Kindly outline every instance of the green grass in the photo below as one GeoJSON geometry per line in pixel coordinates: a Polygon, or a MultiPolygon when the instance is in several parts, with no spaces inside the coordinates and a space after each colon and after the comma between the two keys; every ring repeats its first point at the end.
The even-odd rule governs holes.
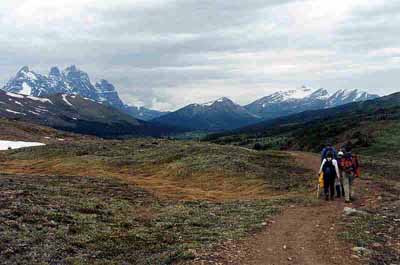
{"type": "Polygon", "coordinates": [[[188,192],[192,188],[194,193],[220,192],[226,192],[228,197],[236,198],[242,194],[247,196],[259,194],[271,194],[271,190],[278,191],[304,191],[312,186],[311,172],[296,164],[295,160],[287,154],[273,151],[267,151],[257,152],[243,148],[232,146],[224,146],[200,142],[145,139],[127,141],[95,141],[64,145],[50,145],[42,147],[9,151],[2,159],[6,161],[4,168],[8,167],[7,161],[14,161],[17,166],[24,162],[24,166],[18,172],[23,174],[28,167],[27,173],[36,172],[49,174],[72,175],[109,175],[138,181],[146,187],[164,182],[165,186],[174,185],[188,192]]]}
{"type": "Polygon", "coordinates": [[[228,239],[238,239],[262,227],[261,223],[267,218],[277,213],[284,202],[279,200],[237,201],[218,203],[202,201],[181,202],[177,201],[159,200],[140,188],[116,180],[85,177],[45,177],[0,175],[0,185],[2,189],[0,220],[0,264],[162,264],[166,264],[194,258],[194,250],[210,248],[215,244],[228,239]]]}
{"type": "Polygon", "coordinates": [[[400,122],[397,122],[388,127],[384,129],[379,131],[379,133],[373,140],[370,146],[366,148],[359,148],[360,152],[366,155],[382,157],[386,157],[388,159],[400,159],[400,122]]]}

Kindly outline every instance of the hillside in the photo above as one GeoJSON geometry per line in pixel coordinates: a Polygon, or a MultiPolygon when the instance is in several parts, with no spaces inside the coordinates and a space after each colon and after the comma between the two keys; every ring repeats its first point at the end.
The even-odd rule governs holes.
{"type": "Polygon", "coordinates": [[[328,140],[339,145],[344,143],[350,141],[357,147],[362,148],[374,146],[382,152],[388,152],[383,146],[378,147],[384,143],[391,150],[397,147],[392,148],[389,143],[396,142],[398,132],[400,117],[400,92],[395,94],[372,100],[352,103],[333,108],[305,112],[267,121],[239,129],[230,133],[210,135],[207,140],[218,143],[232,143],[246,145],[257,143],[261,143],[262,147],[287,148],[318,151],[328,140]]]}
{"type": "Polygon", "coordinates": [[[156,124],[150,123],[136,119],[110,106],[101,104],[95,101],[75,95],[60,94],[52,95],[46,98],[29,96],[7,92],[0,90],[0,116],[4,118],[32,123],[57,129],[76,133],[93,135],[103,137],[145,136],[157,136],[166,135],[175,131],[175,129],[170,128],[156,124]]]}
{"type": "Polygon", "coordinates": [[[48,144],[49,143],[68,143],[72,141],[78,141],[95,140],[96,138],[92,136],[77,134],[72,133],[58,130],[48,127],[25,122],[0,118],[0,140],[17,141],[40,142],[48,144]]]}

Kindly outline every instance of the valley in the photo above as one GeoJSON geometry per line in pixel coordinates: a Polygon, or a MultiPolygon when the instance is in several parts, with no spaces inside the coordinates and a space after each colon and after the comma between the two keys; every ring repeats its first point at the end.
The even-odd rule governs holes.
{"type": "MultiPolygon", "coordinates": [[[[88,95],[67,91],[43,95],[19,94],[0,90],[0,141],[25,141],[28,147],[0,151],[0,184],[1,188],[0,235],[3,240],[0,244],[0,263],[5,264],[195,264],[365,264],[395,264],[400,261],[399,214],[399,167],[395,159],[399,157],[399,93],[378,97],[357,91],[339,91],[329,96],[323,89],[315,91],[304,88],[298,91],[278,92],[259,101],[256,105],[268,109],[269,119],[258,107],[255,115],[249,106],[240,106],[226,97],[203,104],[194,104],[148,121],[136,118],[121,108],[125,106],[111,84],[104,80],[92,87],[87,74],[74,68],[62,72],[52,69],[52,74],[60,75],[66,90],[85,80],[88,95]],[[350,143],[362,162],[362,178],[355,180],[356,192],[354,203],[346,204],[340,199],[325,203],[315,196],[320,149],[329,141],[338,147],[350,143]],[[114,95],[105,101],[100,99],[99,90],[114,95]],[[282,111],[275,114],[273,107],[282,111]]],[[[31,78],[33,74],[25,67],[20,75],[31,78]]]]}

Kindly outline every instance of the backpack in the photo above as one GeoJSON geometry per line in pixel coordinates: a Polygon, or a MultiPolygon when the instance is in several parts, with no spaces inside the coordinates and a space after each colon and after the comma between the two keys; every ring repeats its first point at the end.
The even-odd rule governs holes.
{"type": "Polygon", "coordinates": [[[352,155],[349,153],[347,153],[340,161],[340,166],[342,170],[348,173],[353,172],[355,172],[355,163],[354,163],[352,155]]]}
{"type": "Polygon", "coordinates": [[[321,162],[324,158],[325,160],[327,155],[330,151],[333,155],[335,160],[336,158],[337,160],[337,153],[335,148],[333,147],[325,147],[322,152],[321,160],[321,162]]]}
{"type": "Polygon", "coordinates": [[[322,170],[324,174],[324,175],[329,176],[337,174],[335,172],[335,168],[332,161],[334,160],[329,161],[327,160],[326,160],[323,166],[323,170],[322,170]]]}

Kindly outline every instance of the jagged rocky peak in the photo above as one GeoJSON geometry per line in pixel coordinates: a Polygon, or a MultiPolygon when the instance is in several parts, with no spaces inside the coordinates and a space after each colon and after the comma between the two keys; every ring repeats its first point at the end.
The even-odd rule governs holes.
{"type": "Polygon", "coordinates": [[[81,79],[79,80],[90,82],[89,75],[85,72],[79,69],[74,65],[71,65],[64,70],[64,74],[67,79],[81,79]]]}
{"type": "Polygon", "coordinates": [[[97,81],[95,85],[98,90],[102,92],[113,92],[115,91],[115,87],[108,81],[104,79],[101,79],[98,83],[97,81]]]}
{"type": "Polygon", "coordinates": [[[124,104],[120,98],[116,89],[111,83],[105,80],[102,80],[94,85],[91,82],[88,74],[80,69],[75,65],[70,65],[62,71],[57,67],[55,66],[51,68],[47,76],[38,74],[30,70],[28,66],[25,66],[20,69],[15,76],[11,78],[3,88],[4,91],[39,97],[44,97],[55,94],[76,94],[89,99],[113,106],[135,117],[148,120],[164,114],[161,112],[145,109],[136,110],[124,104]]]}
{"type": "Polygon", "coordinates": [[[28,66],[24,66],[17,72],[20,73],[26,73],[30,72],[30,70],[28,66]]]}
{"type": "Polygon", "coordinates": [[[59,68],[57,67],[52,67],[50,70],[49,74],[49,78],[51,76],[57,77],[61,77],[61,72],[59,68]]]}

